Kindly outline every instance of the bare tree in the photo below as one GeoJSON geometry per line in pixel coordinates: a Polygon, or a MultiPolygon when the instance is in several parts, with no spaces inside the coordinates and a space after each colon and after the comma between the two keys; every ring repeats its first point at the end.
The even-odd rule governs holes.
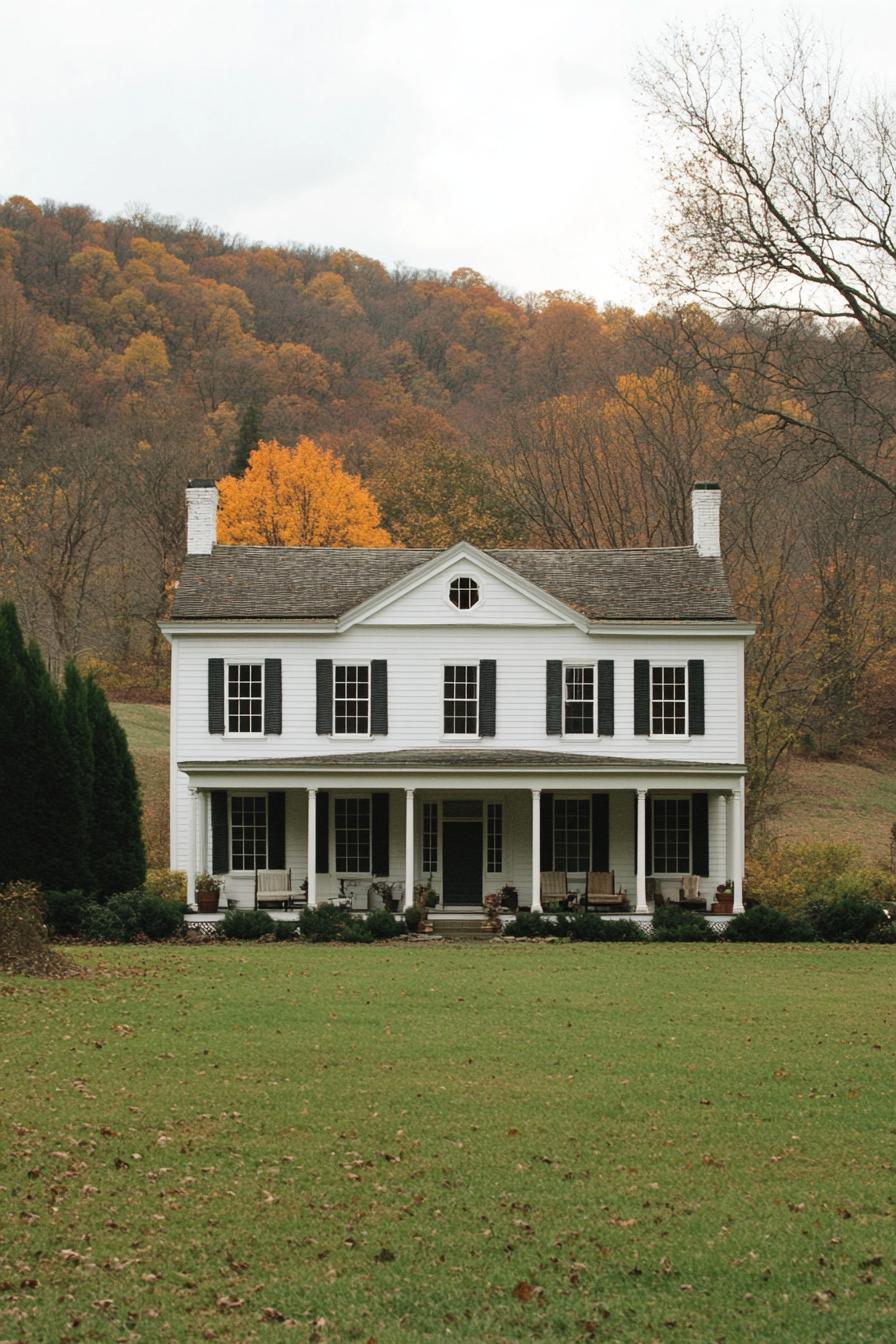
{"type": "Polygon", "coordinates": [[[693,301],[729,317],[725,329],[698,322],[691,331],[707,369],[748,414],[772,414],[783,432],[782,451],[798,457],[805,470],[839,458],[896,501],[896,177],[896,113],[884,97],[853,103],[839,66],[809,34],[794,26],[776,58],[750,50],[738,28],[723,24],[703,43],[674,32],[662,51],[645,59],[638,80],[649,106],[672,138],[665,165],[670,207],[660,247],[647,264],[650,279],[671,302],[693,301]]]}

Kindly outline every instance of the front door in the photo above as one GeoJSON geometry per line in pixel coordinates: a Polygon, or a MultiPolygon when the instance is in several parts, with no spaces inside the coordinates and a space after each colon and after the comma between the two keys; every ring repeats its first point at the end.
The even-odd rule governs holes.
{"type": "Polygon", "coordinates": [[[483,896],[482,881],[483,851],[483,826],[481,820],[447,820],[443,821],[443,851],[444,855],[443,898],[444,905],[481,905],[483,896]]]}

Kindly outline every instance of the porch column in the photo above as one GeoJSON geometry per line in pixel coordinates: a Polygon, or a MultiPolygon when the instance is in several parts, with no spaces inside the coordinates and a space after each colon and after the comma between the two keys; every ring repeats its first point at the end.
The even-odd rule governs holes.
{"type": "Polygon", "coordinates": [[[532,885],[531,908],[532,912],[541,912],[542,908],[540,890],[541,855],[540,850],[541,818],[541,789],[531,789],[532,807],[532,834],[531,838],[532,868],[532,885]]]}
{"type": "Polygon", "coordinates": [[[717,808],[716,831],[717,836],[721,837],[721,857],[720,861],[722,870],[721,881],[727,881],[730,861],[728,842],[728,828],[727,795],[723,793],[718,793],[716,803],[717,808]]]}
{"type": "Polygon", "coordinates": [[[194,904],[196,895],[199,808],[198,801],[198,790],[190,785],[189,789],[190,805],[190,841],[188,849],[187,876],[187,904],[194,904]]]}
{"type": "Polygon", "coordinates": [[[414,903],[414,800],[415,792],[413,788],[407,788],[405,792],[405,879],[404,910],[410,909],[414,903]]]}
{"type": "Polygon", "coordinates": [[[743,912],[744,906],[743,899],[744,837],[744,813],[742,788],[738,785],[728,797],[728,851],[733,887],[733,910],[735,914],[743,912]]]}
{"type": "Polygon", "coordinates": [[[317,853],[316,855],[317,825],[316,811],[317,789],[309,787],[307,791],[308,806],[307,811],[307,903],[309,908],[315,908],[317,904],[316,879],[317,853]]]}
{"type": "Polygon", "coordinates": [[[648,913],[646,872],[647,862],[646,837],[646,803],[647,791],[643,789],[637,789],[636,835],[636,913],[643,914],[648,913]]]}

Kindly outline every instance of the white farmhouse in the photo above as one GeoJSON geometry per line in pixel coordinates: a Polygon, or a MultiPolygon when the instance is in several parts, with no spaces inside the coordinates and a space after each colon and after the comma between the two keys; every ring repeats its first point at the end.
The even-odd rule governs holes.
{"type": "Polygon", "coordinates": [[[388,881],[408,904],[415,884],[431,880],[445,910],[480,909],[484,894],[512,884],[522,907],[541,908],[541,873],[565,873],[570,890],[582,889],[590,872],[608,873],[635,913],[648,914],[657,896],[675,899],[687,874],[708,907],[718,883],[733,882],[735,912],[743,907],[744,648],[753,630],[735,617],[720,556],[718,485],[693,487],[693,546],[626,550],[483,550],[462,541],[445,550],[246,547],[216,545],[217,489],[212,481],[192,481],[187,491],[188,552],[165,634],[172,644],[171,787],[171,865],[188,871],[191,901],[197,871],[220,874],[228,902],[252,906],[257,870],[291,869],[296,890],[305,882],[309,906],[341,895],[363,910],[375,877],[388,881]]]}

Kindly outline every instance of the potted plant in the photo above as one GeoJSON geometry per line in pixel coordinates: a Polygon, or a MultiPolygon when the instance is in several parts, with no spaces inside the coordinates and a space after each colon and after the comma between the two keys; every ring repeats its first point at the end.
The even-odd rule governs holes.
{"type": "Polygon", "coordinates": [[[721,914],[733,914],[733,887],[730,881],[717,886],[714,900],[712,906],[712,913],[721,914]]]}
{"type": "Polygon", "coordinates": [[[484,899],[485,919],[484,926],[487,931],[496,933],[501,931],[502,925],[498,912],[501,902],[501,892],[492,892],[485,895],[484,899]]]}
{"type": "Polygon", "coordinates": [[[499,894],[501,907],[515,913],[518,909],[519,898],[518,891],[515,885],[511,883],[506,883],[500,889],[499,894]]]}
{"type": "Polygon", "coordinates": [[[396,913],[398,904],[397,900],[394,895],[394,884],[376,876],[368,888],[368,902],[370,911],[380,908],[396,913]]]}
{"type": "Polygon", "coordinates": [[[221,881],[209,873],[201,873],[196,876],[195,883],[195,896],[198,913],[218,913],[221,888],[221,881]]]}

